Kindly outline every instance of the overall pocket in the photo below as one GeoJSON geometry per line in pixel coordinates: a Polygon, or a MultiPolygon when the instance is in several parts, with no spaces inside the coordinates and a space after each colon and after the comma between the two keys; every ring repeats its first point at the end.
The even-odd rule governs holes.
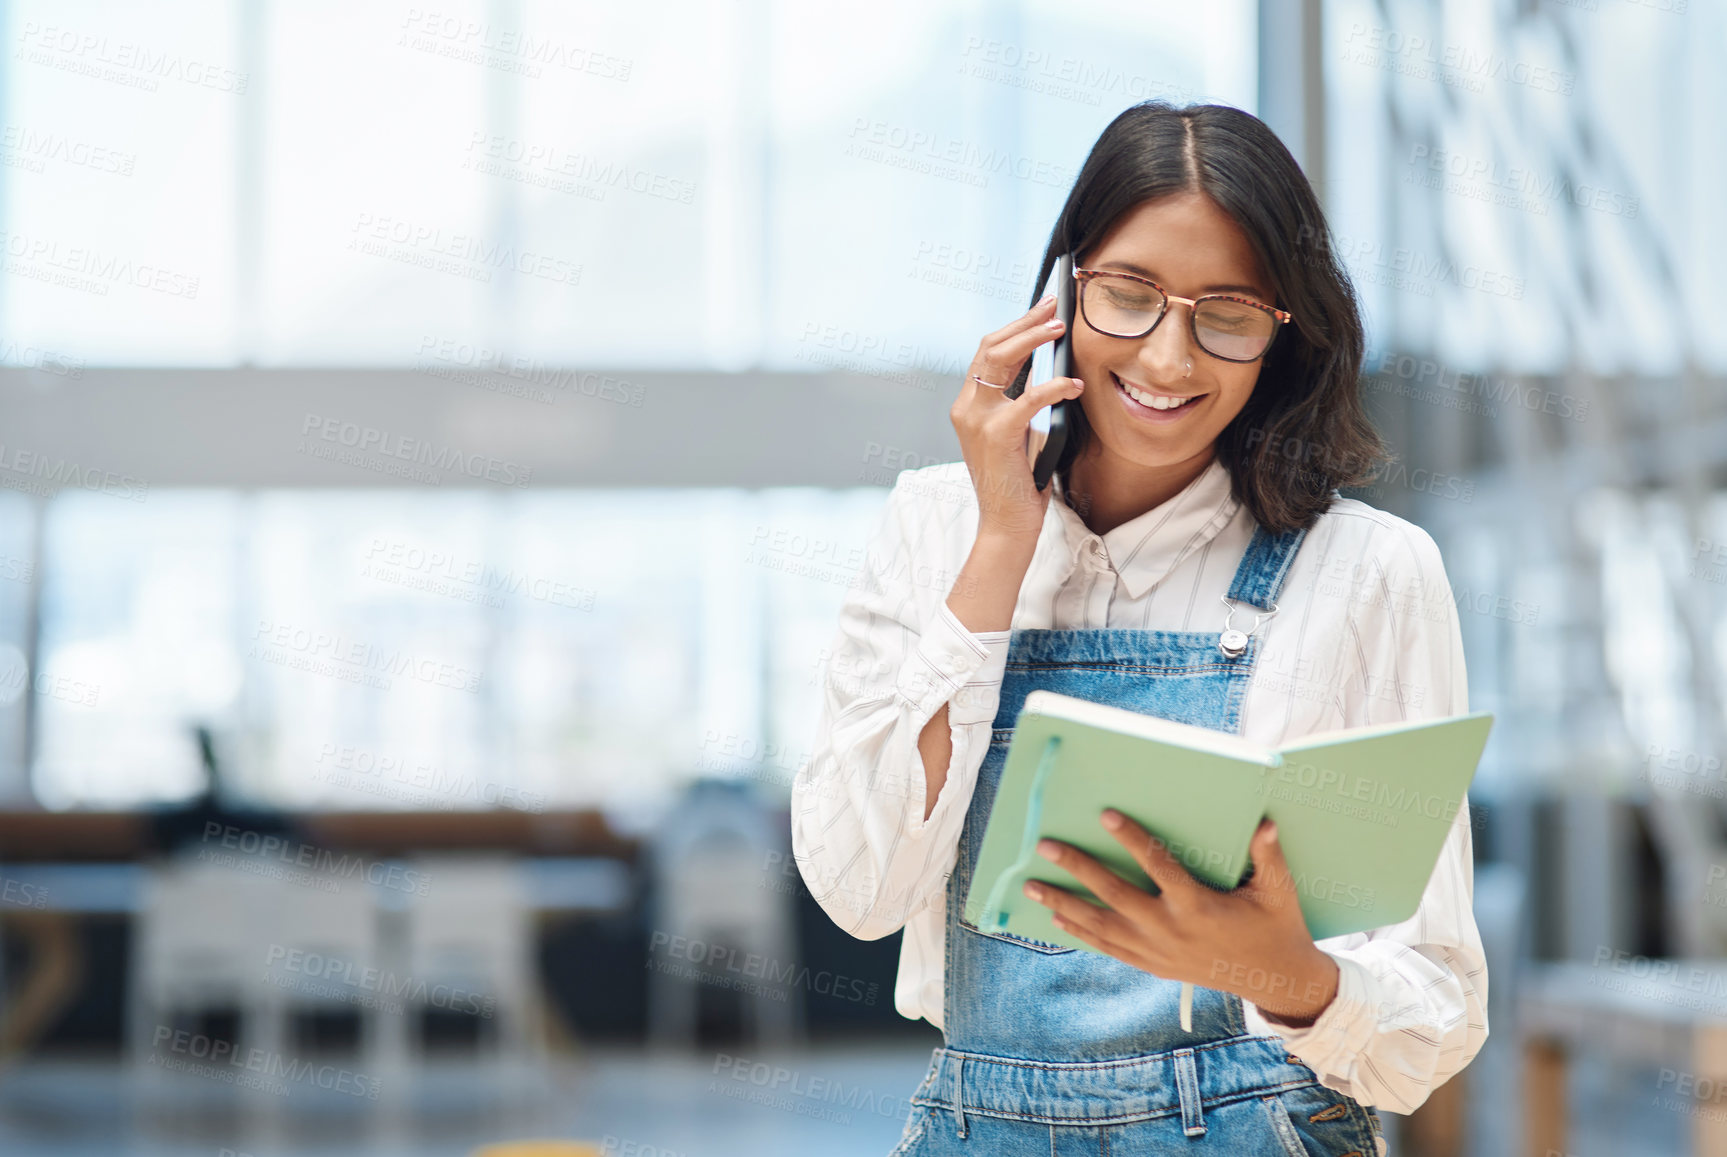
{"type": "MultiPolygon", "coordinates": [[[[962,891],[957,897],[960,904],[956,916],[956,924],[972,934],[1017,945],[1048,955],[1072,954],[1077,949],[1004,932],[986,931],[966,919],[963,906],[964,896],[962,891]]],[[[973,831],[970,820],[962,833],[958,856],[966,878],[970,879],[975,870],[977,849],[974,841],[981,841],[981,833],[973,831]]],[[[991,755],[997,755],[1007,748],[1012,730],[997,733],[991,744],[991,755]]]]}
{"type": "Polygon", "coordinates": [[[1357,1102],[1321,1085],[1317,1084],[1290,1090],[1263,1100],[1276,1133],[1291,1157],[1382,1157],[1375,1116],[1357,1102]]]}
{"type": "Polygon", "coordinates": [[[1003,941],[1025,947],[1049,955],[1068,954],[1078,950],[1074,948],[1053,944],[1019,936],[1005,932],[987,932],[968,922],[962,916],[957,921],[960,927],[979,936],[1003,941]]]}
{"type": "Polygon", "coordinates": [[[912,1152],[927,1130],[933,1117],[935,1110],[929,1107],[913,1104],[899,1142],[887,1157],[905,1157],[912,1152]]]}

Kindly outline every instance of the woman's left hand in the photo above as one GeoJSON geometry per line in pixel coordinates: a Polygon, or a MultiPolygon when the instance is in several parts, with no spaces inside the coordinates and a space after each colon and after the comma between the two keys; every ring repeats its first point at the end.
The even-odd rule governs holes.
{"type": "Polygon", "coordinates": [[[1130,818],[1109,808],[1101,821],[1161,890],[1156,896],[1126,881],[1096,859],[1070,845],[1049,839],[1039,841],[1038,853],[1070,872],[1108,907],[1101,907],[1059,887],[1029,880],[1024,894],[1052,909],[1056,926],[1107,954],[1160,977],[1233,993],[1257,1005],[1270,1019],[1294,1026],[1310,1025],[1335,999],[1339,977],[1337,961],[1314,944],[1299,908],[1298,897],[1271,820],[1263,819],[1249,847],[1254,869],[1249,882],[1229,892],[1220,892],[1196,880],[1162,842],[1130,818]]]}

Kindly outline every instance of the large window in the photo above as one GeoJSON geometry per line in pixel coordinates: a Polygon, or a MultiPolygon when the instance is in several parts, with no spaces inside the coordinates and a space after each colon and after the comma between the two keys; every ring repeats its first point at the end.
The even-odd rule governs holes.
{"type": "Polygon", "coordinates": [[[0,362],[25,365],[46,355],[94,365],[406,366],[447,342],[492,365],[520,357],[555,364],[714,369],[848,367],[875,373],[941,372],[1031,294],[1032,263],[1087,147],[1119,109],[1149,96],[1255,105],[1255,4],[932,0],[863,4],[675,2],[669,4],[460,2],[430,6],[218,0],[147,6],[18,0],[3,7],[11,54],[0,91],[0,216],[8,276],[0,278],[0,362]]]}
{"type": "MultiPolygon", "coordinates": [[[[67,494],[48,504],[43,539],[40,657],[33,698],[39,732],[30,785],[48,807],[123,806],[190,797],[205,785],[198,729],[207,730],[231,800],[294,807],[469,808],[599,805],[621,811],[657,806],[675,786],[697,775],[746,775],[783,794],[809,750],[819,708],[818,663],[886,492],[851,490],[545,492],[519,494],[376,492],[157,492],[142,507],[97,494],[67,494]]],[[[0,609],[21,623],[26,583],[0,581],[0,609]]],[[[10,662],[9,703],[23,704],[22,655],[10,662]]],[[[0,550],[30,578],[27,545],[0,550]]]]}
{"type": "Polygon", "coordinates": [[[1727,37],[1727,9],[1720,4],[1550,0],[1512,4],[1432,4],[1326,0],[1324,58],[1329,131],[1329,207],[1379,349],[1439,358],[1426,384],[1470,371],[1667,374],[1688,366],[1717,375],[1727,368],[1727,328],[1716,323],[1710,283],[1727,254],[1727,230],[1717,194],[1727,176],[1717,114],[1727,97],[1718,57],[1727,37]]]}
{"type": "Polygon", "coordinates": [[[1146,97],[1257,105],[1256,0],[464,0],[439,5],[345,5],[334,0],[187,0],[151,6],[16,0],[0,6],[8,66],[0,73],[0,366],[30,405],[17,451],[99,465],[148,489],[55,488],[8,456],[0,482],[35,489],[0,505],[0,787],[54,807],[128,806],[191,796],[205,787],[204,746],[235,799],[293,807],[650,806],[691,774],[747,775],[787,789],[809,749],[818,704],[816,678],[861,546],[897,468],[869,469],[831,489],[735,489],[826,415],[791,417],[764,372],[820,375],[822,392],[868,397],[880,423],[846,428],[849,451],[885,445],[894,459],[943,457],[921,416],[956,381],[979,337],[1019,312],[1060,201],[1101,128],[1146,97]],[[310,470],[288,434],[306,415],[333,415],[479,455],[538,463],[665,423],[666,399],[710,385],[746,398],[747,443],[706,490],[461,489],[453,472],[438,480],[310,470]],[[653,371],[696,371],[655,391],[651,404],[580,412],[545,379],[625,378],[639,404],[653,371]],[[357,488],[288,490],[302,479],[357,488]]]}

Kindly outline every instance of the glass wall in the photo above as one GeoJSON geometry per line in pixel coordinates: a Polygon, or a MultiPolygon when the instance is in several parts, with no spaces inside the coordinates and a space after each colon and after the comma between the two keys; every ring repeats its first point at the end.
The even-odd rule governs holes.
{"type": "Polygon", "coordinates": [[[533,361],[674,369],[810,368],[838,361],[868,370],[945,370],[1031,290],[1032,262],[1089,143],[1123,106],[1150,97],[1255,105],[1255,4],[1161,5],[1155,20],[1136,2],[983,4],[968,0],[891,0],[888,4],[476,2],[424,7],[216,0],[157,9],[18,0],[3,9],[16,54],[4,78],[0,215],[12,277],[0,279],[0,329],[16,343],[4,361],[24,365],[32,349],[103,365],[402,366],[448,345],[485,364],[533,361]]]}
{"type": "MultiPolygon", "coordinates": [[[[930,401],[957,379],[978,340],[1024,307],[1049,226],[1086,150],[1108,120],[1137,99],[1256,101],[1256,4],[1093,3],[894,0],[886,5],[679,2],[657,5],[488,0],[430,7],[216,0],[158,8],[19,0],[0,7],[13,55],[0,79],[0,365],[29,368],[72,409],[84,376],[111,367],[308,370],[331,376],[406,367],[436,375],[554,375],[566,367],[707,372],[725,390],[761,371],[850,373],[866,386],[930,401]]],[[[198,729],[207,730],[222,793],[286,807],[650,807],[692,774],[750,775],[789,788],[817,718],[816,677],[865,538],[898,467],[871,471],[855,489],[573,491],[527,485],[483,492],[404,476],[393,490],[285,490],[237,479],[223,489],[67,483],[70,454],[31,444],[1,458],[0,587],[0,782],[51,807],[127,807],[193,796],[207,784],[198,729]]],[[[183,454],[200,460],[209,425],[189,414],[183,454]]],[[[753,455],[798,432],[769,427],[753,455]]],[[[487,431],[463,426],[462,445],[485,446],[487,431]]],[[[124,461],[123,445],[77,461],[124,461]]]]}
{"type": "MultiPolygon", "coordinates": [[[[165,491],[140,508],[95,495],[65,495],[48,505],[43,543],[33,791],[49,807],[122,807],[191,797],[206,785],[197,729],[208,728],[220,772],[218,787],[233,801],[289,807],[453,808],[602,806],[622,812],[661,805],[672,789],[698,774],[748,775],[783,795],[809,747],[819,705],[817,665],[883,497],[880,487],[846,490],[571,491],[501,495],[477,493],[165,491]]],[[[22,701],[18,672],[8,702],[22,701]]]]}

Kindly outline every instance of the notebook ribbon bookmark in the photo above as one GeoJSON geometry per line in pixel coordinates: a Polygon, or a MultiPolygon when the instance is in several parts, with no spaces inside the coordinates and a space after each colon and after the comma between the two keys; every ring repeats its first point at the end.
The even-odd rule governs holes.
{"type": "Polygon", "coordinates": [[[1015,862],[998,876],[989,893],[979,920],[979,928],[1003,929],[1006,925],[1008,915],[1004,908],[1008,889],[1014,880],[1032,867],[1040,826],[1046,784],[1056,763],[1055,754],[1060,742],[1060,736],[1051,736],[1047,741],[1034,776],[1028,797],[1026,817],[1019,854],[1015,862]]]}

